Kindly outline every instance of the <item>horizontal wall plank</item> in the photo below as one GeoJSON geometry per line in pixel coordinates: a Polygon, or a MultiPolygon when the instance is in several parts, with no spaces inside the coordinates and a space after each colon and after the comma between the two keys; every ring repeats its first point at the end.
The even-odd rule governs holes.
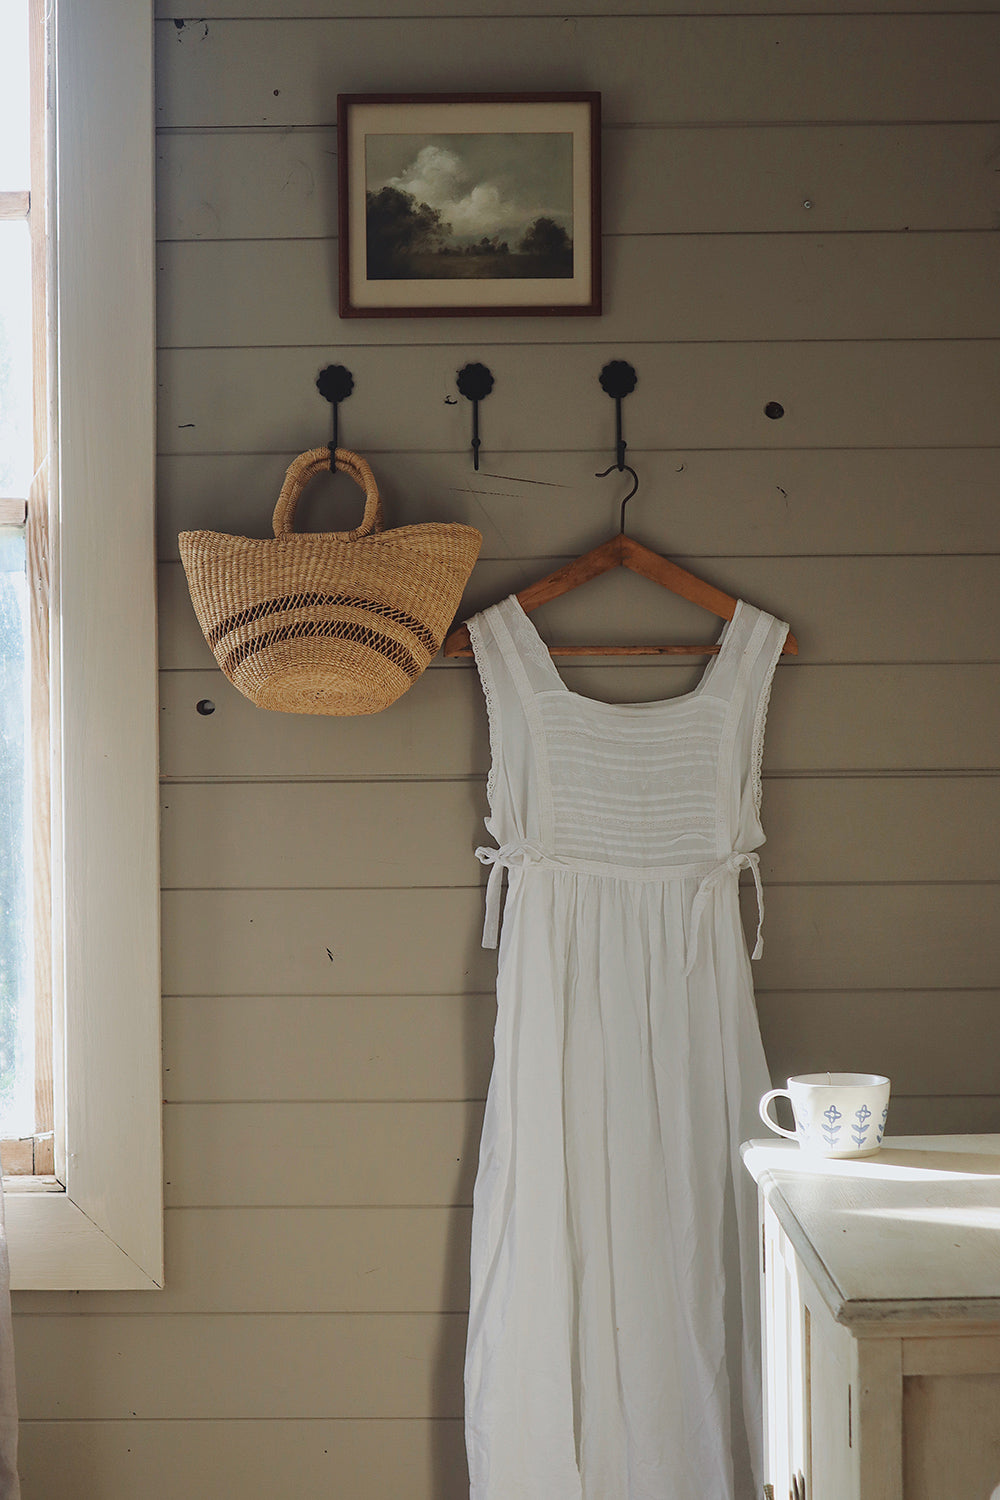
{"type": "Polygon", "coordinates": [[[387,1496],[406,1496],[406,1500],[468,1500],[462,1420],[282,1420],[263,1415],[252,1420],[23,1420],[20,1431],[19,1466],[25,1497],[87,1496],[89,1500],[171,1500],[182,1494],[189,1500],[274,1500],[275,1496],[345,1495],[354,1500],[381,1500],[387,1496]]]}
{"type": "MultiPolygon", "coordinates": [[[[932,12],[938,14],[992,10],[992,0],[838,0],[837,11],[848,13],[932,12]]],[[[630,0],[629,9],[632,15],[719,15],[743,13],[738,0],[630,0]]],[[[598,15],[615,14],[609,0],[574,0],[571,10],[550,0],[532,0],[529,7],[521,0],[512,13],[523,16],[529,8],[533,15],[598,15]]],[[[427,16],[478,15],[493,17],[504,13],[494,0],[421,0],[420,14],[427,16]]],[[[275,15],[276,0],[211,0],[211,18],[271,18],[275,15]]],[[[296,0],[286,18],[356,16],[357,0],[296,0]]],[[[831,0],[769,0],[758,6],[757,14],[829,12],[831,0]]],[[[197,27],[205,22],[188,20],[185,0],[156,0],[155,13],[158,18],[184,19],[186,25],[197,27]]],[[[372,17],[399,17],[399,0],[365,0],[365,15],[372,17]]]]}
{"type": "MultiPolygon", "coordinates": [[[[420,1100],[485,1098],[492,1060],[493,997],[481,996],[439,998],[384,997],[364,1005],[316,996],[282,999],[172,997],[165,1002],[166,1101],[420,1100]],[[348,1065],[366,1052],[373,1054],[355,1078],[348,1065]],[[326,1049],[329,1043],[341,1044],[342,1053],[326,1049]]],[[[976,1044],[993,1030],[1000,1008],[997,991],[897,991],[850,993],[765,991],[758,987],[758,1006],[766,1049],[777,1079],[819,1067],[888,1072],[905,1093],[1000,1093],[996,1051],[976,1044]]]]}
{"type": "Polygon", "coordinates": [[[459,890],[329,891],[164,892],[162,899],[164,940],[163,989],[169,995],[392,994],[486,993],[495,981],[496,954],[480,947],[482,898],[479,888],[459,890]]]}
{"type": "Polygon", "coordinates": [[[765,766],[772,771],[847,768],[876,771],[897,768],[928,769],[993,769],[997,758],[985,735],[993,733],[994,711],[1000,730],[1000,694],[996,693],[996,668],[989,666],[908,666],[886,667],[837,667],[805,669],[801,678],[790,671],[780,678],[769,709],[765,766]],[[949,717],[947,723],[935,722],[938,711],[949,717]]]}
{"type": "MultiPolygon", "coordinates": [[[[720,557],[704,563],[672,554],[675,559],[736,597],[741,596],[791,622],[798,639],[801,659],[814,663],[1000,662],[1000,612],[984,609],[984,602],[1000,593],[1000,553],[988,557],[768,558],[720,557]]],[[[716,617],[620,568],[534,613],[533,619],[548,644],[625,644],[716,640],[721,624],[716,617]]],[[[160,566],[160,664],[166,669],[208,669],[215,662],[192,609],[185,576],[179,563],[160,566]]],[[[479,560],[456,614],[464,619],[570,560],[569,556],[496,561],[479,560]]]]}
{"type": "Polygon", "coordinates": [[[139,1313],[158,1316],[189,1313],[463,1312],[468,1310],[471,1208],[314,1208],[167,1209],[165,1222],[167,1254],[165,1289],[156,1293],[16,1293],[13,1307],[18,1315],[73,1313],[82,1315],[139,1313]]]}
{"type": "Polygon", "coordinates": [[[470,1206],[483,1116],[482,1103],[386,1102],[382,1103],[167,1105],[164,1114],[166,1203],[174,1207],[470,1206]]]}
{"type": "MultiPolygon", "coordinates": [[[[864,339],[996,338],[1000,333],[1000,236],[994,231],[960,233],[617,235],[605,244],[605,307],[600,337],[618,342],[864,339]]],[[[428,330],[423,319],[340,320],[336,311],[337,243],[328,239],[175,242],[158,246],[158,345],[163,348],[317,345],[425,344],[428,330]]],[[[528,317],[495,319],[491,340],[520,345],[538,338],[538,319],[528,317]]],[[[595,333],[587,318],[568,318],[559,342],[591,344],[595,333]]],[[[475,339],[482,320],[456,319],[451,338],[475,339]]]]}
{"type": "Polygon", "coordinates": [[[58,1411],[65,1419],[130,1418],[324,1418],[337,1417],[454,1418],[461,1415],[465,1320],[458,1315],[178,1316],[169,1318],[50,1316],[16,1319],[20,1416],[26,1421],[58,1411]]]}
{"type": "Polygon", "coordinates": [[[782,1086],[792,1074],[825,1070],[881,1073],[891,1078],[894,1093],[901,1095],[1000,1095],[1000,1053],[982,1041],[995,1033],[1000,1017],[1000,990],[872,991],[863,993],[762,991],[758,986],[756,998],[762,1037],[775,1086],[782,1086]]]}
{"type": "MultiPolygon", "coordinates": [[[[1000,552],[1000,507],[983,503],[983,496],[1000,490],[1000,447],[931,450],[711,451],[677,448],[656,452],[630,445],[629,459],[641,477],[641,487],[629,510],[629,527],[646,544],[677,557],[871,554],[1000,552]]],[[[484,535],[482,558],[535,558],[576,554],[602,541],[619,524],[615,479],[596,480],[612,456],[613,411],[590,406],[597,424],[587,443],[606,438],[608,447],[577,452],[484,454],[480,473],[473,470],[468,451],[432,454],[384,450],[371,458],[390,526],[435,520],[472,522],[484,535]]],[[[292,452],[262,453],[257,446],[243,454],[165,455],[158,462],[159,550],[162,558],[176,560],[178,530],[204,528],[258,536],[270,535],[273,508],[292,452]]],[[[359,492],[341,476],[333,487],[317,477],[304,493],[295,523],[306,529],[330,529],[357,523],[359,492]]],[[[326,436],[317,418],[307,443],[326,436]]],[[[341,410],[342,432],[350,429],[349,407],[341,410]]]]}
{"type": "Polygon", "coordinates": [[[769,839],[761,851],[761,870],[765,879],[791,882],[1000,881],[1000,851],[987,850],[983,830],[1000,824],[1000,778],[917,777],[897,779],[885,776],[876,778],[776,779],[765,784],[762,819],[769,839]]]}
{"type": "MultiPolygon", "coordinates": [[[[171,995],[485,993],[491,986],[496,956],[479,948],[482,908],[481,891],[473,890],[164,892],[164,990],[171,995]]],[[[755,974],[762,989],[979,988],[997,984],[995,954],[981,936],[1000,920],[1000,887],[988,884],[841,885],[771,886],[767,893],[766,949],[755,974]]]]}
{"type": "MultiPolygon", "coordinates": [[[[472,858],[475,844],[491,842],[484,829],[485,791],[480,781],[458,780],[449,782],[187,785],[165,787],[161,799],[164,888],[304,888],[466,886],[485,881],[486,873],[472,858]]],[[[785,882],[1000,881],[1000,847],[982,831],[1000,825],[1000,776],[964,777],[774,779],[767,782],[764,812],[768,841],[761,854],[764,878],[785,882]]]]}
{"type": "Polygon", "coordinates": [[[337,233],[337,135],[335,127],[295,129],[160,131],[156,141],[156,226],[159,241],[326,237],[337,233]]]}
{"type": "Polygon", "coordinates": [[[1000,1096],[940,1097],[896,1097],[890,1100],[890,1129],[893,1136],[947,1134],[992,1134],[1000,1131],[1000,1096]]]}
{"type": "MultiPolygon", "coordinates": [[[[168,779],[438,779],[485,774],[488,758],[486,716],[477,677],[472,667],[431,668],[401,700],[380,715],[348,718],[283,714],[258,710],[217,671],[161,673],[161,773],[168,779]],[[208,697],[217,707],[209,718],[197,713],[196,703],[208,697]]],[[[994,665],[813,666],[785,661],[780,667],[769,710],[765,773],[997,770],[1000,739],[1000,697],[994,665]]],[[[655,665],[559,667],[569,688],[610,702],[651,701],[690,689],[703,667],[655,665]]]]}
{"type": "Polygon", "coordinates": [[[705,129],[637,128],[605,131],[602,148],[604,165],[603,222],[607,233],[756,233],[993,228],[998,141],[996,126],[942,123],[930,125],[785,126],[779,129],[742,124],[705,129]]]}
{"type": "MultiPolygon", "coordinates": [[[[495,376],[495,390],[484,405],[482,425],[483,457],[492,468],[505,451],[591,449],[599,432],[608,433],[611,413],[597,382],[600,369],[612,357],[631,360],[639,376],[637,388],[628,398],[627,433],[632,444],[653,448],[683,440],[694,448],[982,446],[996,443],[995,391],[1000,381],[1000,341],[871,342],[636,345],[574,344],[571,352],[555,342],[530,346],[440,344],[424,347],[369,347],[350,350],[355,389],[342,431],[352,447],[371,456],[386,448],[469,453],[469,411],[455,396],[455,373],[471,357],[486,364],[495,376]],[[769,420],[763,410],[770,401],[784,406],[784,419],[769,420]]],[[[327,361],[326,349],[161,350],[158,362],[160,452],[243,452],[308,448],[325,439],[325,424],[314,389],[317,368],[327,361]]],[[[435,327],[448,339],[443,319],[435,327]]]]}
{"type": "Polygon", "coordinates": [[[413,689],[379,716],[341,718],[311,715],[289,715],[259,709],[241,695],[217,669],[200,672],[163,672],[160,681],[161,733],[161,773],[164,777],[231,779],[277,776],[281,780],[300,776],[363,779],[403,776],[445,776],[484,773],[488,753],[485,711],[478,685],[470,672],[429,671],[416,683],[421,702],[416,701],[413,689]],[[197,713],[196,704],[207,698],[217,706],[210,717],[197,713]],[[440,733],[443,722],[449,727],[446,737],[440,733]]]}
{"type": "Polygon", "coordinates": [[[164,1093],[166,1102],[245,1100],[464,1100],[485,1098],[491,1064],[496,999],[490,991],[476,995],[351,997],[315,996],[283,997],[167,997],[164,1002],[164,1093]]]}
{"type": "Polygon", "coordinates": [[[163,886],[167,888],[439,886],[475,884],[486,875],[473,856],[474,845],[489,841],[482,822],[487,809],[484,785],[474,780],[448,782],[297,785],[184,785],[164,789],[161,800],[163,886]]]}
{"type": "Polygon", "coordinates": [[[568,17],[426,17],[326,20],[220,20],[178,28],[168,21],[157,25],[157,122],[170,126],[330,124],[338,93],[368,91],[376,78],[382,92],[447,92],[460,76],[464,91],[601,89],[608,122],[987,120],[995,116],[1000,20],[995,14],[939,16],[644,16],[568,17]]]}
{"type": "MultiPolygon", "coordinates": [[[[993,229],[995,222],[995,181],[998,138],[995,124],[827,125],[607,128],[603,136],[603,223],[607,234],[719,234],[993,229]]],[[[161,240],[195,240],[324,238],[336,234],[336,130],[322,127],[266,128],[251,131],[211,129],[161,133],[157,142],[157,227],[161,240]]]]}
{"type": "MultiPolygon", "coordinates": [[[[762,989],[986,988],[996,985],[998,972],[995,947],[982,939],[984,932],[994,932],[1000,919],[1000,887],[993,885],[927,885],[904,886],[844,886],[772,887],[767,893],[764,956],[756,966],[755,981],[762,989]]],[[[746,899],[744,917],[750,914],[751,902],[746,899]]]]}

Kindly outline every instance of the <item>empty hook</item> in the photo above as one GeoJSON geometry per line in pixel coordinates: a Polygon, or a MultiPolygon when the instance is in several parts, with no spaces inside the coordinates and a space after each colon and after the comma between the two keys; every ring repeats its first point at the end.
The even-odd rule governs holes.
{"type": "Polygon", "coordinates": [[[460,393],[472,402],[473,412],[473,426],[472,447],[475,471],[479,469],[479,450],[480,446],[479,427],[479,402],[492,391],[494,384],[494,377],[488,368],[480,363],[469,363],[457,373],[457,384],[460,393]]]}

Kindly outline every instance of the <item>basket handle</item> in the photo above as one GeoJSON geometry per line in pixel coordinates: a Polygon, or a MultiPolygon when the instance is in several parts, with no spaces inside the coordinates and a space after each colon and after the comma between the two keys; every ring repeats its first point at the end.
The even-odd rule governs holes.
{"type": "MultiPolygon", "coordinates": [[[[307,482],[321,471],[328,471],[330,467],[329,447],[321,447],[301,454],[290,463],[273,514],[273,530],[276,538],[291,533],[298,500],[307,482]]],[[[365,493],[365,511],[360,525],[352,530],[328,533],[346,541],[357,539],[371,532],[381,532],[383,523],[380,495],[370,466],[362,457],[348,450],[336,448],[336,467],[354,480],[365,493]]]]}

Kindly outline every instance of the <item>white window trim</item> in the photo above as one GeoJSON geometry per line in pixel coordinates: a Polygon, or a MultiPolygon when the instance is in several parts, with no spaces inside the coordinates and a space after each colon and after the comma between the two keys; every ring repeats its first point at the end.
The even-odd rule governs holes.
{"type": "Polygon", "coordinates": [[[67,1191],[7,1194],[6,1215],[14,1289],[156,1288],[163,1283],[154,490],[155,462],[155,277],[152,0],[55,0],[53,29],[54,179],[52,210],[56,315],[52,495],[53,681],[57,749],[53,767],[53,873],[57,1011],[56,1104],[57,1172],[67,1191]]]}

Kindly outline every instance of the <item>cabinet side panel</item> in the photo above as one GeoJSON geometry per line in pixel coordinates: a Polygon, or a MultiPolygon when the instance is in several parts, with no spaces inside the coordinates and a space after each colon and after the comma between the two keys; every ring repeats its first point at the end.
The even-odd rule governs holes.
{"type": "Polygon", "coordinates": [[[845,1330],[837,1325],[805,1272],[800,1269],[800,1281],[809,1331],[808,1359],[809,1413],[809,1466],[807,1494],[811,1500],[854,1500],[858,1493],[858,1442],[856,1400],[852,1391],[851,1339],[845,1330]]]}
{"type": "Polygon", "coordinates": [[[1000,1374],[910,1375],[903,1382],[904,1492],[907,1500],[936,1500],[943,1495],[990,1497],[1000,1484],[1000,1374]]]}

